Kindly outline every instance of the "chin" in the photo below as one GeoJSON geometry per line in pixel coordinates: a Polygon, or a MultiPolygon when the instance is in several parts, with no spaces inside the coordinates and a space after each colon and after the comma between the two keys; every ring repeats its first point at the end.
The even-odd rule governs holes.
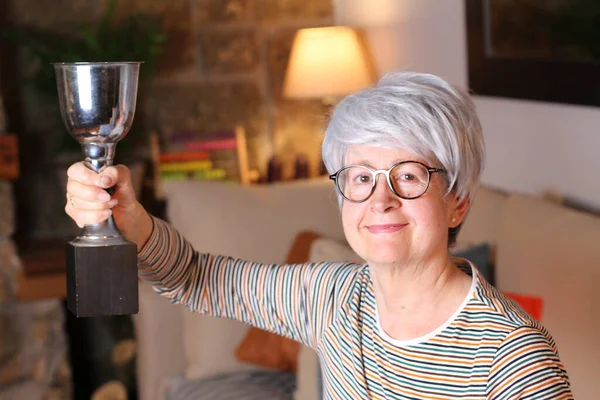
{"type": "Polygon", "coordinates": [[[371,250],[365,251],[365,256],[362,258],[370,264],[379,264],[383,265],[385,264],[392,265],[401,264],[407,261],[408,255],[403,252],[399,252],[397,248],[393,249],[386,249],[381,246],[376,246],[371,250]]]}
{"type": "Polygon", "coordinates": [[[406,241],[391,240],[382,237],[377,240],[359,235],[348,235],[347,238],[348,243],[358,256],[369,263],[378,263],[394,264],[404,261],[408,256],[406,241]]]}
{"type": "Polygon", "coordinates": [[[377,258],[372,258],[369,262],[369,264],[380,265],[399,265],[403,264],[405,260],[404,258],[394,257],[375,257],[377,258]]]}

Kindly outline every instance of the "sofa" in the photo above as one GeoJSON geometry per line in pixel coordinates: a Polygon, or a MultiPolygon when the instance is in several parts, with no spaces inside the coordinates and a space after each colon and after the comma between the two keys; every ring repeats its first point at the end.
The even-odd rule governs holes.
{"type": "MultiPolygon", "coordinates": [[[[541,321],[555,338],[577,399],[596,399],[600,390],[600,381],[594,375],[600,368],[600,342],[597,338],[600,322],[596,312],[600,306],[600,295],[595,286],[600,282],[600,218],[562,205],[557,201],[520,193],[506,193],[482,186],[478,191],[469,214],[458,237],[456,248],[463,249],[483,244],[490,248],[494,283],[503,292],[542,299],[541,321]]],[[[314,261],[350,260],[355,257],[344,241],[339,210],[331,181],[324,178],[241,187],[235,184],[201,181],[166,181],[167,206],[166,217],[199,251],[223,254],[259,262],[285,262],[291,247],[301,232],[313,232],[316,239],[311,242],[307,259],[314,261]]],[[[134,318],[137,338],[137,374],[140,400],[225,399],[227,389],[235,389],[249,396],[248,376],[255,380],[251,384],[262,388],[261,382],[278,383],[280,391],[272,395],[260,394],[258,398],[292,398],[296,400],[317,400],[321,395],[318,359],[314,351],[303,346],[298,347],[295,371],[272,371],[255,364],[242,361],[236,356],[236,349],[248,334],[249,327],[238,322],[195,314],[157,295],[147,283],[140,282],[140,311],[134,318]],[[201,395],[193,390],[207,390],[201,395]]],[[[239,394],[231,398],[247,398],[239,394]]]]}

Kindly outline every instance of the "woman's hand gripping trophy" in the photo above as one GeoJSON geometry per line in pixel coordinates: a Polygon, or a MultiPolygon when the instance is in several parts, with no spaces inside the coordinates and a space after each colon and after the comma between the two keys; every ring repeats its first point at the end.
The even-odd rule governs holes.
{"type": "Polygon", "coordinates": [[[138,252],[149,237],[152,230],[152,222],[150,216],[136,198],[129,169],[123,165],[109,166],[101,174],[87,168],[83,162],[77,162],[69,167],[67,172],[68,180],[66,191],[66,202],[65,211],[79,227],[99,223],[113,215],[115,223],[126,239],[137,244],[138,252]],[[114,186],[114,192],[112,196],[105,190],[114,186]]]}

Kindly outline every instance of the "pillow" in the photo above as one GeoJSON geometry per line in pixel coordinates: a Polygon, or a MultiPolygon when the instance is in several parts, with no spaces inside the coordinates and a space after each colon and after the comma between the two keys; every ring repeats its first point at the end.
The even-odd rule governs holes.
{"type": "MultiPolygon", "coordinates": [[[[299,343],[285,337],[255,327],[251,327],[246,334],[242,341],[235,350],[235,356],[238,360],[268,369],[289,372],[296,372],[299,343]]],[[[309,231],[303,231],[297,235],[288,253],[286,260],[286,264],[298,264],[307,262],[309,251],[314,240],[318,238],[318,235],[309,231]]]]}
{"type": "Polygon", "coordinates": [[[464,248],[460,248],[451,250],[451,254],[454,256],[466,259],[476,266],[486,281],[493,285],[495,284],[493,263],[492,260],[491,246],[487,243],[481,243],[476,245],[464,248]]]}
{"type": "Polygon", "coordinates": [[[365,263],[352,249],[346,242],[326,237],[322,237],[315,240],[310,249],[309,261],[319,262],[324,261],[331,261],[348,262],[365,263]]]}
{"type": "Polygon", "coordinates": [[[543,302],[541,297],[529,295],[513,293],[508,292],[504,292],[503,294],[513,300],[526,312],[531,316],[538,321],[542,320],[541,319],[543,306],[543,302]]]}
{"type": "Polygon", "coordinates": [[[297,366],[297,359],[299,343],[295,341],[268,331],[253,327],[251,327],[248,331],[240,344],[235,351],[235,356],[238,360],[256,365],[265,369],[295,373],[297,366]]]}
{"type": "Polygon", "coordinates": [[[188,379],[201,379],[232,372],[245,372],[261,369],[256,365],[241,362],[235,357],[234,350],[235,343],[239,343],[248,330],[248,326],[235,320],[220,318],[193,313],[185,308],[184,313],[184,342],[189,362],[184,375],[188,379]],[[185,314],[189,314],[186,319],[185,314]],[[193,333],[195,337],[191,338],[193,333]]]}
{"type": "Polygon", "coordinates": [[[457,238],[457,243],[468,243],[472,244],[484,242],[489,243],[493,245],[499,243],[498,240],[507,202],[509,195],[500,191],[483,185],[478,188],[467,216],[462,225],[457,238]]]}

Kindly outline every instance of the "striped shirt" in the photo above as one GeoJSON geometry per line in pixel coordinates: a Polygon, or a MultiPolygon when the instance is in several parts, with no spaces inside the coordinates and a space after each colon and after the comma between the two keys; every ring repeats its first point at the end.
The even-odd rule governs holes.
{"type": "Polygon", "coordinates": [[[458,311],[441,327],[427,335],[413,340],[401,341],[390,338],[380,327],[372,281],[368,265],[326,262],[286,265],[252,263],[224,256],[198,253],[177,231],[164,221],[153,217],[154,227],[151,236],[138,255],[140,275],[154,286],[155,290],[172,301],[184,305],[194,311],[218,317],[232,318],[301,342],[316,349],[322,364],[326,399],[572,399],[569,381],[554,341],[546,329],[485,281],[473,266],[465,263],[462,269],[473,278],[471,289],[458,311]]]}

